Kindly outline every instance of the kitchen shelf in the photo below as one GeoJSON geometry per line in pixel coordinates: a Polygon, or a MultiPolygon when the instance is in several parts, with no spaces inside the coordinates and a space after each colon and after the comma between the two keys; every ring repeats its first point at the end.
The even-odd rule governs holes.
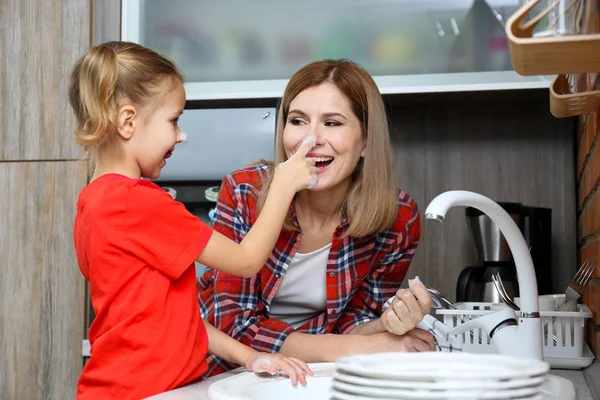
{"type": "MultiPolygon", "coordinates": [[[[535,89],[548,89],[552,80],[553,76],[544,76],[524,77],[513,71],[497,71],[493,72],[472,72],[464,73],[375,76],[373,77],[382,94],[437,93],[500,90],[535,89]]],[[[187,100],[211,100],[280,98],[289,80],[261,80],[257,81],[198,82],[185,83],[187,100]]]]}
{"type": "Polygon", "coordinates": [[[594,79],[586,79],[587,87],[582,91],[572,90],[574,86],[573,78],[577,76],[561,74],[554,79],[550,87],[550,110],[553,115],[558,118],[564,118],[596,112],[600,109],[600,90],[596,84],[597,74],[590,74],[585,76],[594,79]]]}
{"type": "Polygon", "coordinates": [[[327,58],[348,58],[360,64],[371,73],[383,94],[400,94],[549,88],[552,76],[520,76],[512,68],[504,23],[526,0],[341,0],[290,2],[220,0],[174,0],[168,3],[161,0],[122,0],[122,39],[139,43],[151,47],[173,59],[181,68],[186,78],[187,100],[195,101],[280,98],[290,77],[296,70],[312,61],[327,58]]]}
{"type": "Polygon", "coordinates": [[[507,20],[506,31],[514,70],[521,75],[564,74],[596,72],[600,72],[600,34],[597,30],[598,18],[598,3],[590,0],[586,1],[574,0],[550,0],[532,0],[524,5],[507,20]],[[547,32],[552,34],[552,30],[559,31],[560,36],[535,37],[534,32],[536,28],[552,11],[554,14],[551,25],[554,27],[547,32]],[[580,16],[569,16],[569,7],[578,3],[582,4],[585,9],[580,10],[580,16]],[[545,8],[533,17],[532,11],[543,4],[545,8]],[[555,21],[561,21],[567,26],[559,30],[555,21]],[[568,26],[572,19],[576,19],[575,28],[568,26]],[[579,28],[580,32],[573,32],[569,33],[569,29],[574,30],[579,28]],[[562,4],[562,10],[555,9],[562,4]]]}

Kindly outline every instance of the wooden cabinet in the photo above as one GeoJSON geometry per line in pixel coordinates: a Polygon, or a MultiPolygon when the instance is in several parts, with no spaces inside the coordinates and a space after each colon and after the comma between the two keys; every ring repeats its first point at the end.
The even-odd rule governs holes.
{"type": "Polygon", "coordinates": [[[72,229],[77,195],[85,183],[86,175],[82,161],[66,162],[20,162],[0,163],[0,302],[0,392],[0,398],[5,400],[18,399],[63,399],[74,398],[77,380],[82,368],[81,343],[84,331],[85,284],[76,262],[73,244],[72,229]]]}
{"type": "Polygon", "coordinates": [[[312,0],[275,2],[268,0],[243,1],[235,0],[170,0],[122,0],[122,39],[144,44],[172,58],[180,67],[185,75],[188,100],[270,99],[281,96],[288,80],[297,69],[311,61],[327,58],[348,58],[364,66],[371,73],[383,94],[548,88],[551,77],[518,75],[512,68],[503,22],[520,6],[522,0],[405,0],[401,1],[371,0],[320,1],[312,0]]]}
{"type": "Polygon", "coordinates": [[[0,69],[0,160],[42,160],[75,159],[81,155],[73,139],[74,120],[67,99],[69,72],[76,59],[88,48],[90,41],[90,1],[72,0],[19,0],[15,1],[3,1],[0,5],[0,51],[2,62],[0,69]]]}
{"type": "Polygon", "coordinates": [[[69,73],[74,63],[87,49],[91,41],[90,28],[92,2],[77,0],[15,0],[0,2],[0,52],[2,63],[0,70],[0,206],[0,398],[4,400],[23,399],[71,399],[75,397],[76,384],[82,368],[81,343],[84,336],[85,282],[77,266],[74,249],[72,231],[77,195],[85,183],[87,174],[73,136],[74,118],[68,103],[68,87],[69,73]]]}

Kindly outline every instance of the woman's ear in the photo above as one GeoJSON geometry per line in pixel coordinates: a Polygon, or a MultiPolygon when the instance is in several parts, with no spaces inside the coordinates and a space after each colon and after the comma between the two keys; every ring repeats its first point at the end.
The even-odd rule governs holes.
{"type": "Polygon", "coordinates": [[[132,137],[135,130],[137,113],[136,108],[130,105],[120,107],[118,114],[117,121],[117,132],[124,140],[128,140],[132,137]]]}

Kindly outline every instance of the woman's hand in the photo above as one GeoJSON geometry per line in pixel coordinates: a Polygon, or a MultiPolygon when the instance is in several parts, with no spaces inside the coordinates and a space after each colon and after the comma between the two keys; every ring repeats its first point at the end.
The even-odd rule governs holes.
{"type": "Polygon", "coordinates": [[[280,371],[286,372],[291,381],[293,386],[297,386],[298,380],[302,385],[306,385],[306,375],[312,376],[313,374],[307,364],[300,360],[290,357],[284,357],[278,354],[264,353],[253,351],[247,358],[243,365],[248,371],[258,373],[266,372],[273,375],[280,371]]]}
{"type": "Polygon", "coordinates": [[[394,299],[389,308],[384,311],[380,318],[381,324],[386,331],[398,335],[403,335],[413,330],[418,322],[420,322],[426,314],[429,314],[432,300],[424,285],[420,283],[413,283],[410,288],[398,290],[394,299]]]}
{"type": "Polygon", "coordinates": [[[358,352],[365,354],[384,352],[420,352],[433,351],[435,347],[433,336],[430,332],[417,328],[402,335],[398,335],[387,332],[364,336],[360,336],[363,346],[358,352]]]}

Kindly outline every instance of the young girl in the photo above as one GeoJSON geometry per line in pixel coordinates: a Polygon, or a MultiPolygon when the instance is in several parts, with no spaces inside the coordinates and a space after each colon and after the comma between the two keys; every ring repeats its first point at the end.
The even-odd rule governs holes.
{"type": "MultiPolygon", "coordinates": [[[[92,181],[80,193],[74,227],[74,240],[80,270],[90,284],[90,293],[96,317],[89,331],[92,354],[79,379],[77,399],[141,399],[201,379],[207,368],[205,358],[207,351],[256,372],[284,370],[295,384],[299,381],[305,385],[305,374],[312,374],[302,361],[273,354],[259,353],[243,345],[201,319],[196,298],[194,260],[233,275],[251,277],[260,270],[274,246],[295,193],[316,183],[315,161],[305,157],[315,141],[303,141],[292,158],[278,166],[268,199],[261,215],[239,244],[210,229],[158,186],[142,178],[156,179],[177,145],[186,139],[176,123],[185,105],[183,78],[175,65],[155,52],[136,44],[123,42],[109,42],[93,48],[74,65],[70,81],[69,98],[77,120],[76,139],[90,154],[95,165],[92,181]]],[[[227,308],[228,303],[215,306],[227,308]]]]}

